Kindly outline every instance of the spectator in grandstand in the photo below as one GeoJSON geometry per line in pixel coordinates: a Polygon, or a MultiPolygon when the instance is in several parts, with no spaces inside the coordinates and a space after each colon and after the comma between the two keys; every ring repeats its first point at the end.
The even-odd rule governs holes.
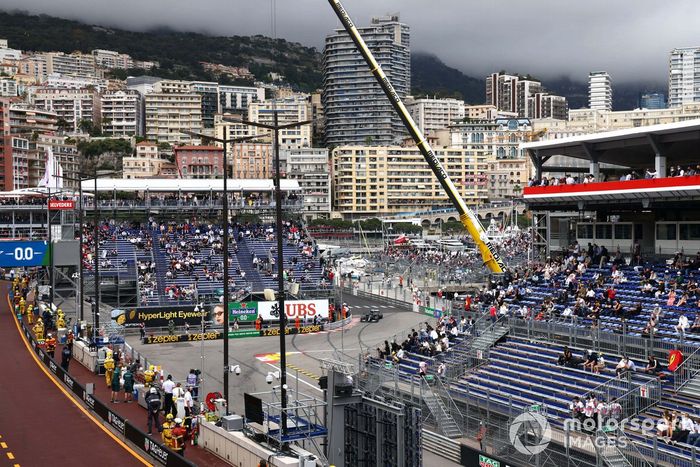
{"type": "Polygon", "coordinates": [[[669,410],[665,409],[662,415],[657,422],[656,428],[658,436],[668,442],[670,441],[672,435],[673,429],[673,417],[669,410]]]}
{"type": "Polygon", "coordinates": [[[427,366],[428,366],[426,361],[421,361],[419,364],[419,374],[421,377],[426,376],[427,372],[427,366]]]}
{"type": "Polygon", "coordinates": [[[689,432],[688,437],[685,443],[696,447],[700,447],[700,420],[696,419],[693,424],[692,431],[689,432]]]}
{"type": "Polygon", "coordinates": [[[660,317],[660,307],[657,305],[651,313],[648,321],[645,327],[642,331],[642,337],[648,337],[653,336],[656,332],[660,317]]]}
{"type": "Polygon", "coordinates": [[[669,307],[674,305],[676,296],[676,292],[675,289],[671,289],[669,293],[668,298],[666,304],[669,307]]]}
{"type": "Polygon", "coordinates": [[[604,357],[602,354],[600,354],[592,368],[592,372],[598,374],[600,374],[601,370],[605,368],[606,364],[604,357]]]}
{"type": "Polygon", "coordinates": [[[575,359],[570,349],[565,345],[562,355],[558,359],[558,364],[562,366],[572,367],[575,366],[575,359]]]}
{"type": "Polygon", "coordinates": [[[684,336],[686,331],[689,327],[689,322],[688,317],[684,314],[686,313],[682,312],[679,317],[678,320],[678,324],[674,327],[676,331],[680,336],[684,336]]]}
{"type": "Polygon", "coordinates": [[[660,369],[658,360],[652,355],[650,355],[646,366],[644,370],[645,373],[649,374],[656,375],[661,371],[660,369]]]}
{"type": "Polygon", "coordinates": [[[700,332],[700,313],[697,313],[693,322],[693,323],[690,328],[690,332],[691,332],[695,333],[700,332]]]}
{"type": "Polygon", "coordinates": [[[575,396],[570,403],[569,406],[572,418],[578,419],[583,423],[584,415],[584,405],[579,396],[575,396]]]}
{"type": "Polygon", "coordinates": [[[586,358],[583,364],[583,370],[590,369],[592,372],[598,358],[598,354],[592,350],[590,350],[590,349],[586,351],[586,358]]]}
{"type": "Polygon", "coordinates": [[[617,376],[619,377],[624,374],[631,371],[632,372],[636,371],[636,367],[633,361],[624,355],[618,363],[615,368],[617,376]]]}

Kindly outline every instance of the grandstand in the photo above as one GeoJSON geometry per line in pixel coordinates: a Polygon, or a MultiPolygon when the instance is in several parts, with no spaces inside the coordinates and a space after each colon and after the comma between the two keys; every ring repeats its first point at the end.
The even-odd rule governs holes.
{"type": "MultiPolygon", "coordinates": [[[[537,176],[524,191],[524,199],[533,215],[533,247],[537,253],[534,263],[514,268],[504,277],[494,279],[489,290],[482,290],[474,299],[472,309],[476,322],[432,356],[419,353],[427,341],[432,347],[437,343],[421,331],[400,343],[404,351],[398,360],[395,348],[367,360],[384,379],[366,378],[365,387],[389,395],[404,386],[404,393],[412,392],[422,364],[441,381],[438,386],[420,385],[425,408],[433,414],[435,425],[446,435],[473,437],[484,430],[495,438],[489,454],[532,464],[542,462],[514,451],[499,425],[513,420],[516,414],[536,410],[545,415],[554,432],[553,443],[568,439],[567,421],[573,417],[570,404],[575,396],[585,401],[594,395],[607,414],[613,404],[619,404],[620,417],[647,421],[647,427],[626,425],[616,431],[597,430],[591,434],[614,442],[611,447],[590,446],[590,451],[566,451],[575,458],[591,454],[607,465],[696,465],[699,459],[695,447],[678,428],[671,439],[660,436],[655,427],[664,414],[676,423],[697,417],[700,400],[700,252],[700,210],[696,207],[700,177],[696,151],[700,131],[697,121],[525,144],[537,169],[537,176]],[[584,369],[582,363],[589,351],[607,362],[599,374],[584,369]],[[580,361],[564,367],[558,363],[566,345],[580,361]],[[637,369],[618,376],[615,367],[627,355],[637,369]],[[670,351],[683,354],[682,364],[668,368],[670,351]],[[658,373],[644,371],[650,356],[658,360],[658,373]],[[467,414],[480,414],[479,425],[469,425],[467,414]],[[489,309],[498,314],[498,323],[492,324],[489,309]],[[506,418],[494,423],[494,413],[506,418]],[[456,417],[449,407],[461,408],[456,417]],[[388,377],[386,366],[392,367],[393,376],[388,377]]],[[[443,319],[444,331],[460,325],[443,319]]],[[[546,452],[555,457],[557,448],[551,445],[546,452]]]]}

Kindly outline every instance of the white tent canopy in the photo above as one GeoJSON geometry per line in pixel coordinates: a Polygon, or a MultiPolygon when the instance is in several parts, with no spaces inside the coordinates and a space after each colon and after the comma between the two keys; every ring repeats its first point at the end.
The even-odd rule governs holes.
{"type": "MultiPolygon", "coordinates": [[[[217,192],[223,191],[223,179],[158,179],[154,178],[142,179],[117,179],[97,178],[97,191],[152,192],[208,192],[212,191],[217,192]]],[[[228,179],[227,184],[227,192],[274,192],[274,181],[270,179],[228,179]]],[[[282,192],[302,191],[297,180],[282,179],[281,184],[282,192]]],[[[95,179],[89,179],[81,182],[83,192],[93,192],[95,188],[95,179]]]]}

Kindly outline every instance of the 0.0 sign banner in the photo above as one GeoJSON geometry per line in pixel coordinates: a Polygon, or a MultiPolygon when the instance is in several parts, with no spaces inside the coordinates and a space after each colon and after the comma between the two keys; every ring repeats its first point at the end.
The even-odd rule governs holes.
{"type": "Polygon", "coordinates": [[[0,243],[0,267],[20,267],[43,266],[48,266],[50,262],[49,245],[47,241],[4,241],[0,243]]]}

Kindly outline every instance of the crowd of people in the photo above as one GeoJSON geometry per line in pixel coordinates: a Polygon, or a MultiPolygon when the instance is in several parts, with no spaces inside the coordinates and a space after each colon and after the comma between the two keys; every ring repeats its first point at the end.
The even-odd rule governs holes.
{"type": "MultiPolygon", "coordinates": [[[[551,186],[581,184],[593,183],[597,181],[605,182],[613,180],[606,174],[602,174],[599,180],[592,174],[579,175],[565,174],[560,177],[553,177],[538,179],[533,177],[528,181],[528,186],[551,186]]],[[[694,165],[682,166],[680,165],[670,166],[667,171],[666,177],[678,177],[700,175],[700,165],[694,165]]],[[[658,171],[648,168],[640,171],[633,170],[625,174],[620,175],[616,180],[623,181],[658,178],[660,177],[658,171]]]]}

